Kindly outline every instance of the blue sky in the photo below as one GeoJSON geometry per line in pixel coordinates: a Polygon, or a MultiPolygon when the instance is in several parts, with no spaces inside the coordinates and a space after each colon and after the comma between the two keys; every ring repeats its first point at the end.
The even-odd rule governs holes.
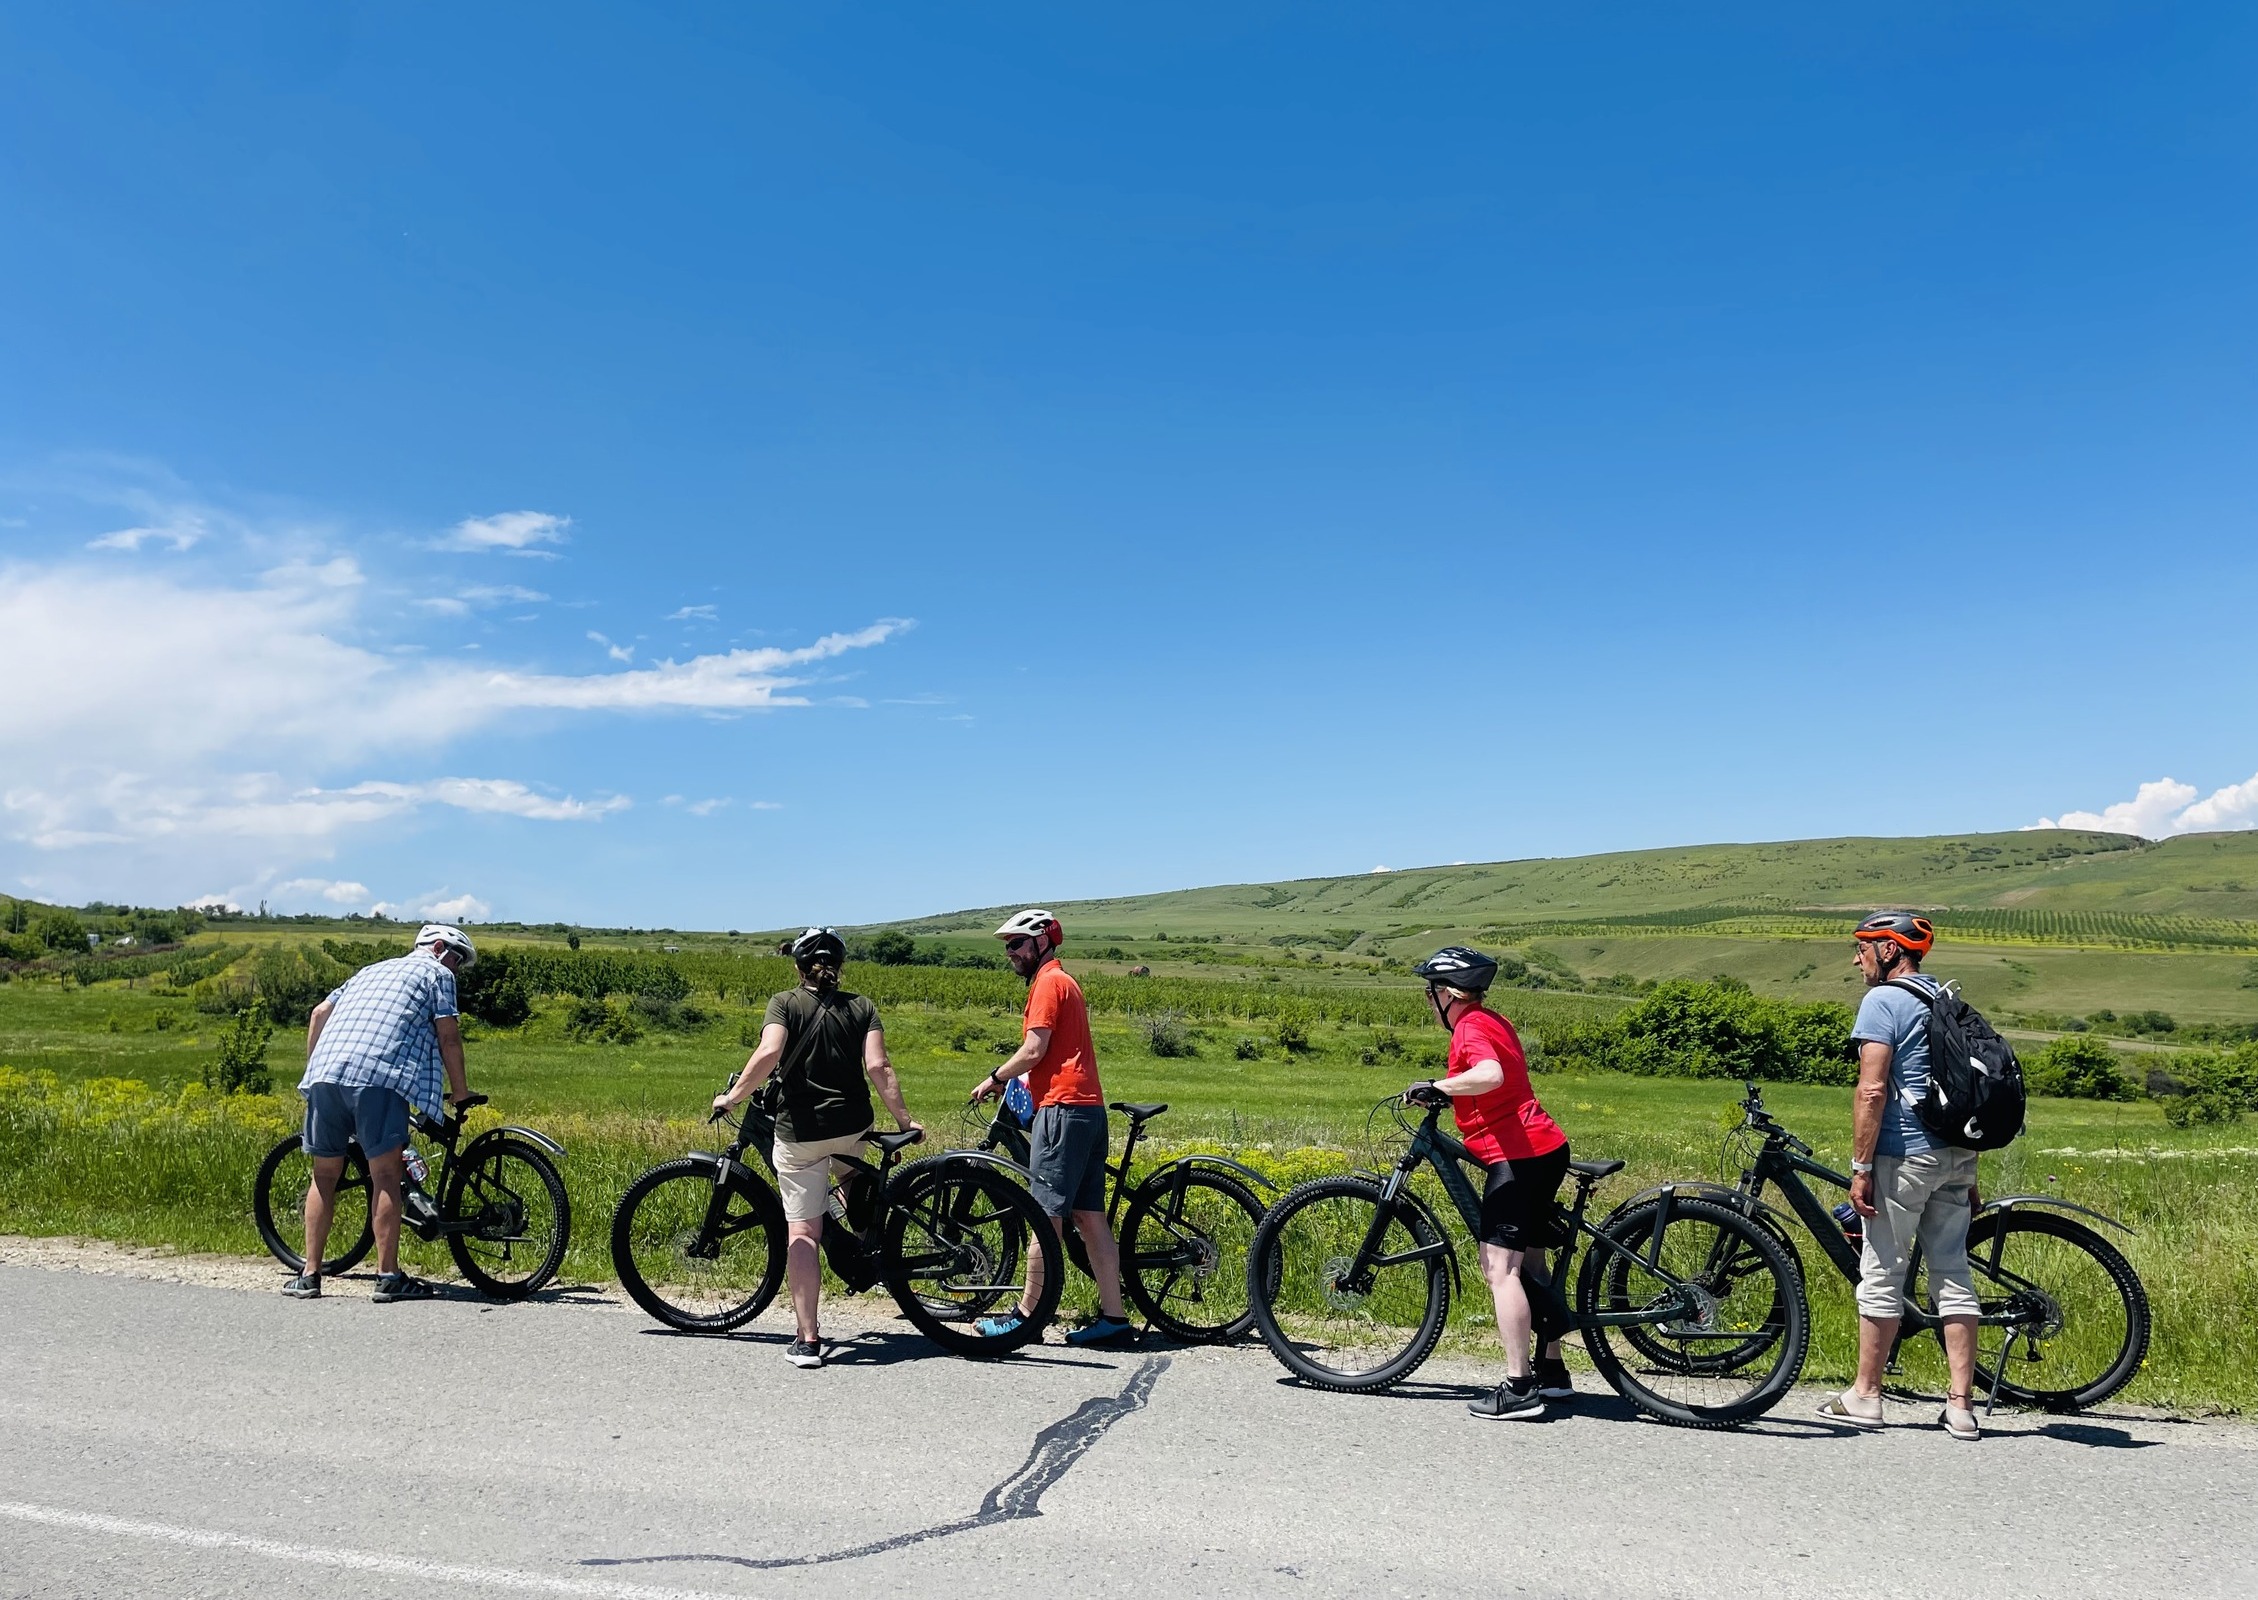
{"type": "Polygon", "coordinates": [[[1799,7],[1145,7],[1108,18],[1055,7],[62,7],[5,3],[0,20],[0,887],[39,893],[746,928],[1415,864],[1737,839],[1987,829],[2096,815],[2145,832],[2258,823],[2257,595],[2258,17],[2245,6],[1914,5],[1852,18],[1799,7]]]}

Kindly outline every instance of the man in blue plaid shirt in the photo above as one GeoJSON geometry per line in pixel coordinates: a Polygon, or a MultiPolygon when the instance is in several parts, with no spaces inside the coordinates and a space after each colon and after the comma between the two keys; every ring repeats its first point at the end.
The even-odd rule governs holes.
{"type": "Polygon", "coordinates": [[[303,1272],[285,1285],[282,1293],[301,1300],[320,1297],[323,1255],[349,1146],[357,1142],[367,1161],[371,1183],[370,1205],[380,1274],[372,1298],[379,1303],[427,1296],[431,1288],[401,1271],[398,1259],[410,1107],[434,1119],[445,1116],[441,1078],[457,1106],[470,1099],[458,1020],[455,974],[476,961],[473,944],[458,927],[426,924],[409,955],[364,967],[313,1009],[308,1026],[308,1064],[299,1088],[307,1104],[304,1147],[314,1170],[305,1205],[306,1247],[303,1272]]]}

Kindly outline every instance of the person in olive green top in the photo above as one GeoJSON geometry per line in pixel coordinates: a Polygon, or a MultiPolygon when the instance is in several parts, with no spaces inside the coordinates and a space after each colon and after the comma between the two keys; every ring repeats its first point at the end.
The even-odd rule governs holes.
{"type": "Polygon", "coordinates": [[[846,947],[832,928],[811,928],[779,949],[794,958],[802,980],[800,987],[775,995],[769,1003],[759,1044],[730,1089],[713,1102],[717,1112],[738,1106],[775,1073],[780,1096],[773,1158],[788,1229],[786,1268],[797,1333],[786,1355],[796,1367],[815,1368],[825,1364],[819,1325],[822,1237],[834,1157],[856,1151],[874,1126],[873,1086],[902,1131],[922,1130],[906,1109],[872,1001],[838,988],[846,947]]]}

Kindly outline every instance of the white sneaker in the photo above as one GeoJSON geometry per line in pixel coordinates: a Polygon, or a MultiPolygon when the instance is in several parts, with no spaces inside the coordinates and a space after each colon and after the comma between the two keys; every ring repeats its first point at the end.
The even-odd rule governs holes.
{"type": "Polygon", "coordinates": [[[1939,1416],[1939,1423],[1951,1437],[1962,1442],[1978,1442],[1981,1437],[1981,1422],[1971,1407],[1956,1406],[1948,1401],[1939,1416]]]}

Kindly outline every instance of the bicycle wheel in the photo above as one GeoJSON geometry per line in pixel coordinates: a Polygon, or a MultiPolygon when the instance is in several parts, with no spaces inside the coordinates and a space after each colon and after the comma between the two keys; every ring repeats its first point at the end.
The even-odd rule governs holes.
{"type": "Polygon", "coordinates": [[[997,1168],[944,1155],[924,1159],[894,1173],[889,1183],[883,1233],[883,1280],[904,1315],[924,1334],[952,1353],[976,1357],[1001,1356],[1038,1339],[1055,1315],[1066,1266],[1058,1235],[1030,1194],[997,1168]],[[977,1331],[981,1318],[1026,1302],[1030,1265],[1041,1261],[1041,1285],[1030,1314],[1008,1332],[989,1337],[977,1331]]]}
{"type": "Polygon", "coordinates": [[[2054,1412],[2072,1412],[2095,1406],[2121,1390],[2139,1370],[2151,1339],[2151,1315],[2145,1289],[2125,1256],[2100,1234],[2073,1219],[2045,1211],[2008,1210],[1977,1219],[1969,1231],[1969,1255],[1974,1285],[1982,1306],[1975,1388],[1986,1394],[2005,1363],[1997,1393],[2005,1400],[2054,1412]]]}
{"type": "Polygon", "coordinates": [[[650,1169],[631,1182],[614,1213],[611,1234],[611,1261],[623,1287],[641,1308],[666,1325],[689,1332],[724,1332],[757,1318],[774,1298],[785,1270],[786,1225],[778,1196],[761,1180],[733,1175],[717,1198],[713,1163],[686,1157],[650,1169]]]}
{"type": "Polygon", "coordinates": [[[1194,1343],[1223,1343],[1243,1337],[1254,1323],[1247,1293],[1247,1258],[1264,1210],[1256,1196],[1238,1179],[1209,1169],[1165,1169],[1144,1181],[1133,1196],[1124,1217],[1121,1250],[1124,1289],[1149,1323],[1175,1339],[1194,1343]]]}
{"type": "MultiPolygon", "coordinates": [[[[258,1233],[273,1257],[294,1272],[303,1271],[304,1205],[312,1177],[312,1159],[304,1154],[301,1133],[292,1133],[277,1144],[263,1160],[254,1183],[253,1211],[258,1233]]],[[[373,1192],[366,1160],[357,1146],[349,1148],[337,1189],[323,1272],[342,1275],[367,1257],[374,1244],[371,1208],[373,1192]]]]}
{"type": "Polygon", "coordinates": [[[567,1251],[570,1221],[569,1197],[561,1176],[545,1152],[525,1140],[504,1138],[483,1140],[450,1173],[441,1203],[442,1215],[450,1224],[471,1223],[470,1229],[447,1233],[449,1249],[465,1278],[485,1294],[503,1299],[523,1298],[536,1292],[554,1277],[567,1251]]]}
{"type": "Polygon", "coordinates": [[[1271,1208],[1256,1231],[1248,1257],[1248,1294],[1255,1326],[1276,1358],[1301,1380],[1330,1391],[1361,1392],[1382,1388],[1407,1376],[1432,1352],[1444,1329],[1450,1294],[1449,1246],[1417,1211],[1399,1203],[1390,1211],[1361,1273],[1355,1271],[1366,1242],[1382,1219],[1380,1185],[1364,1177],[1343,1176],[1300,1184],[1271,1208]]]}
{"type": "MultiPolygon", "coordinates": [[[[1714,1375],[1740,1371],[1772,1350],[1786,1329],[1786,1315],[1776,1303],[1758,1303],[1767,1292],[1776,1299],[1787,1292],[1809,1300],[1797,1257],[1778,1229],[1751,1218],[1776,1242],[1795,1271],[1793,1288],[1772,1275],[1768,1261],[1742,1247],[1740,1233],[1712,1233],[1707,1257],[1693,1275],[1694,1283],[1722,1301],[1739,1297],[1752,1328],[1742,1342],[1674,1340],[1651,1324],[1632,1324],[1616,1330],[1641,1358],[1662,1368],[1681,1365],[1683,1370],[1714,1375]]],[[[1612,1216],[1601,1227],[1625,1242],[1650,1239],[1660,1206],[1650,1202],[1612,1216]]],[[[1597,1253],[1605,1258],[1603,1298],[1611,1304],[1629,1303],[1635,1264],[1630,1257],[1603,1250],[1597,1253]]]]}
{"type": "Polygon", "coordinates": [[[1591,1246],[1578,1277],[1578,1307],[1586,1347],[1599,1374],[1626,1399],[1661,1420],[1692,1427],[1727,1427],[1754,1419],[1774,1406],[1800,1376],[1807,1351],[1809,1320],[1802,1280],[1769,1230],[1714,1202],[1677,1196],[1664,1223],[1658,1201],[1611,1217],[1591,1246]],[[1716,1272],[1719,1262],[1735,1264],[1729,1275],[1716,1272]]]}

